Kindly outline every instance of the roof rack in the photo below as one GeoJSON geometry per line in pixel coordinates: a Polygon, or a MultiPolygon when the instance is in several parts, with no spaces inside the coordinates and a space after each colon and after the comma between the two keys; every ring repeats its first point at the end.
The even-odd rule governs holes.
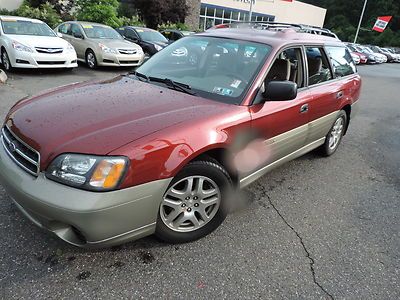
{"type": "Polygon", "coordinates": [[[253,21],[249,22],[236,22],[221,24],[212,27],[213,29],[226,28],[250,28],[266,30],[270,29],[277,30],[289,29],[290,28],[298,32],[308,33],[313,34],[322,35],[332,37],[338,39],[337,35],[328,29],[309,25],[288,23],[280,22],[272,22],[266,21],[264,22],[253,21]]]}

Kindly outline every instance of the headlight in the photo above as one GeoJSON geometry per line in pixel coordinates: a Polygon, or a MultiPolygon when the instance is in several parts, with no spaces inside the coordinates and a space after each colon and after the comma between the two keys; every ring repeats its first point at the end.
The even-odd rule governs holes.
{"type": "Polygon", "coordinates": [[[29,47],[15,41],[13,41],[12,46],[15,50],[20,51],[33,53],[33,50],[29,47]]]}
{"type": "Polygon", "coordinates": [[[101,48],[104,53],[109,53],[118,54],[118,52],[114,49],[108,47],[101,43],[99,43],[99,47],[101,48]]]}
{"type": "Polygon", "coordinates": [[[157,51],[160,51],[164,48],[156,44],[154,46],[157,51]]]}
{"type": "Polygon", "coordinates": [[[114,189],[119,185],[128,165],[128,159],[125,157],[103,157],[78,154],[64,154],[59,156],[51,163],[46,172],[46,177],[55,181],[68,185],[84,189],[98,191],[105,191],[114,189]]]}
{"type": "Polygon", "coordinates": [[[75,50],[73,46],[69,43],[68,42],[67,49],[66,47],[67,52],[74,52],[75,50]]]}

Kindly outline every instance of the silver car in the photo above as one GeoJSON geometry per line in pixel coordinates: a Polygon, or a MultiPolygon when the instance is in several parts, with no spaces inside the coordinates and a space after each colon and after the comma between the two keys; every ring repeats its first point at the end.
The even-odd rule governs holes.
{"type": "Polygon", "coordinates": [[[139,45],[126,41],[117,31],[110,27],[105,25],[94,23],[74,21],[62,23],[54,29],[61,37],[71,43],[74,47],[77,53],[78,60],[86,63],[90,68],[94,69],[99,66],[137,66],[142,64],[144,60],[144,53],[142,49],[139,45]]]}

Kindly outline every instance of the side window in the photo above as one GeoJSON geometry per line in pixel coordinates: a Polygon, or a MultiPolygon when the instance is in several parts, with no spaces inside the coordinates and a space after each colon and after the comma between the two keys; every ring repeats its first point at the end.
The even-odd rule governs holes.
{"type": "Polygon", "coordinates": [[[171,40],[172,33],[169,31],[164,31],[162,34],[169,40],[171,40]]]}
{"type": "Polygon", "coordinates": [[[68,32],[71,26],[69,23],[65,23],[63,24],[58,27],[58,31],[63,34],[68,34],[68,32]]]}
{"type": "Polygon", "coordinates": [[[306,53],[308,68],[308,82],[309,86],[328,81],[332,79],[333,77],[329,62],[322,47],[306,47],[306,53]]]}
{"type": "Polygon", "coordinates": [[[297,84],[298,88],[304,87],[304,78],[302,53],[301,48],[291,48],[285,50],[278,55],[266,77],[266,82],[273,81],[291,81],[297,84]]]}
{"type": "Polygon", "coordinates": [[[125,35],[128,39],[135,40],[135,39],[138,40],[139,38],[137,34],[131,29],[126,28],[125,31],[125,35]]]}
{"type": "Polygon", "coordinates": [[[350,53],[349,52],[345,47],[326,47],[327,50],[331,60],[333,67],[335,76],[337,77],[341,77],[353,74],[356,72],[356,67],[350,53]]]}
{"type": "Polygon", "coordinates": [[[76,34],[81,34],[82,36],[82,32],[79,26],[80,25],[74,24],[72,24],[71,27],[70,32],[72,33],[70,33],[73,37],[76,34]]]}

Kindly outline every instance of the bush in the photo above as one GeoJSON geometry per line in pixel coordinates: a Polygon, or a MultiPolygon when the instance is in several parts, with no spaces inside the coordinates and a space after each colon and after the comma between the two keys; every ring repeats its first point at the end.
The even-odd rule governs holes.
{"type": "Polygon", "coordinates": [[[13,13],[18,16],[30,18],[37,19],[41,20],[46,23],[52,28],[53,28],[57,25],[62,22],[61,18],[60,17],[51,4],[47,3],[43,4],[39,7],[37,8],[33,8],[29,6],[27,2],[24,2],[22,6],[15,11],[13,13]]]}
{"type": "Polygon", "coordinates": [[[78,20],[83,21],[87,21],[100,23],[108,25],[112,27],[118,27],[122,25],[122,20],[118,16],[118,10],[119,4],[118,0],[77,0],[77,12],[76,16],[78,20]]]}
{"type": "Polygon", "coordinates": [[[190,31],[189,26],[183,23],[174,23],[166,22],[168,23],[164,23],[158,26],[158,30],[171,29],[181,30],[184,31],[190,31]]]}
{"type": "Polygon", "coordinates": [[[121,26],[145,26],[145,25],[137,16],[133,16],[130,18],[123,16],[119,18],[119,20],[121,24],[121,26]]]}

